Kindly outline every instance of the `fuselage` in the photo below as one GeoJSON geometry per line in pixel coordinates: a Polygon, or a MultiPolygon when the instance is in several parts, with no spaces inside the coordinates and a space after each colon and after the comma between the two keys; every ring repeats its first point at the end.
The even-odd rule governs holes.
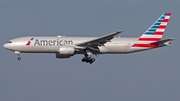
{"type": "MultiPolygon", "coordinates": [[[[51,37],[47,36],[45,37],[37,36],[34,36],[30,37],[22,37],[10,40],[3,46],[6,48],[12,51],[18,51],[24,53],[57,53],[59,52],[59,48],[63,46],[71,46],[75,47],[77,43],[78,44],[84,42],[86,42],[97,38],[99,37],[51,37]]],[[[98,54],[107,54],[105,53],[112,54],[119,54],[124,53],[135,52],[141,50],[143,50],[143,48],[140,49],[140,48],[133,47],[133,46],[136,42],[137,44],[138,38],[126,38],[116,37],[118,38],[114,38],[109,42],[108,42],[102,46],[98,46],[99,50],[98,54]]],[[[79,51],[74,52],[77,54],[83,54],[83,52],[79,51]]]]}

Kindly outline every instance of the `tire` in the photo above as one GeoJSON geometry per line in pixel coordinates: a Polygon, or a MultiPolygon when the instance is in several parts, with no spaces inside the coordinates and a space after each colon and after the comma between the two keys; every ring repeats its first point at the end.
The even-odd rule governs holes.
{"type": "Polygon", "coordinates": [[[19,60],[21,60],[21,57],[16,58],[19,60]]]}
{"type": "Polygon", "coordinates": [[[88,62],[91,64],[94,62],[92,61],[88,62]]]}
{"type": "Polygon", "coordinates": [[[82,62],[85,62],[85,59],[83,57],[82,62]]]}
{"type": "Polygon", "coordinates": [[[95,58],[92,58],[93,63],[95,60],[95,58]]]}

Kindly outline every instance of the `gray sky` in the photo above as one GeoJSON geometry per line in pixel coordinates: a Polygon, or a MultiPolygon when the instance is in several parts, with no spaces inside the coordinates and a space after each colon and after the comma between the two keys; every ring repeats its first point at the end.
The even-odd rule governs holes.
{"type": "Polygon", "coordinates": [[[0,64],[0,101],[121,101],[179,101],[180,97],[180,79],[179,44],[180,44],[179,37],[179,21],[180,15],[179,11],[180,7],[180,0],[91,0],[87,1],[81,0],[12,0],[0,0],[0,49],[1,53],[0,64]],[[22,60],[17,62],[16,55],[12,52],[6,50],[2,47],[4,43],[13,38],[24,36],[40,35],[45,36],[55,36],[59,35],[72,36],[102,36],[118,30],[124,30],[120,37],[138,37],[165,12],[171,12],[172,16],[169,23],[163,38],[177,38],[173,42],[171,46],[153,50],[130,54],[124,55],[101,55],[96,58],[96,62],[91,65],[80,62],[84,55],[78,55],[66,60],[56,59],[54,54],[21,54],[22,60]]]}

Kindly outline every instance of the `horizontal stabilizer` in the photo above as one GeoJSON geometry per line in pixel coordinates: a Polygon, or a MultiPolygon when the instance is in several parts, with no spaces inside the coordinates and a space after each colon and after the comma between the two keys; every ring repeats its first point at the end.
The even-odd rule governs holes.
{"type": "Polygon", "coordinates": [[[156,42],[150,43],[152,44],[156,44],[160,46],[158,47],[170,45],[172,43],[170,42],[176,39],[174,38],[171,38],[167,39],[156,42]]]}

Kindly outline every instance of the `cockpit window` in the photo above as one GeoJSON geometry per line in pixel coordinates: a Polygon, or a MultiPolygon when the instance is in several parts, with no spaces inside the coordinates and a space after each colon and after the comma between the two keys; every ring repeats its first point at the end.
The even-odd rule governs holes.
{"type": "Polygon", "coordinates": [[[12,43],[12,41],[8,41],[7,43],[12,43]]]}

